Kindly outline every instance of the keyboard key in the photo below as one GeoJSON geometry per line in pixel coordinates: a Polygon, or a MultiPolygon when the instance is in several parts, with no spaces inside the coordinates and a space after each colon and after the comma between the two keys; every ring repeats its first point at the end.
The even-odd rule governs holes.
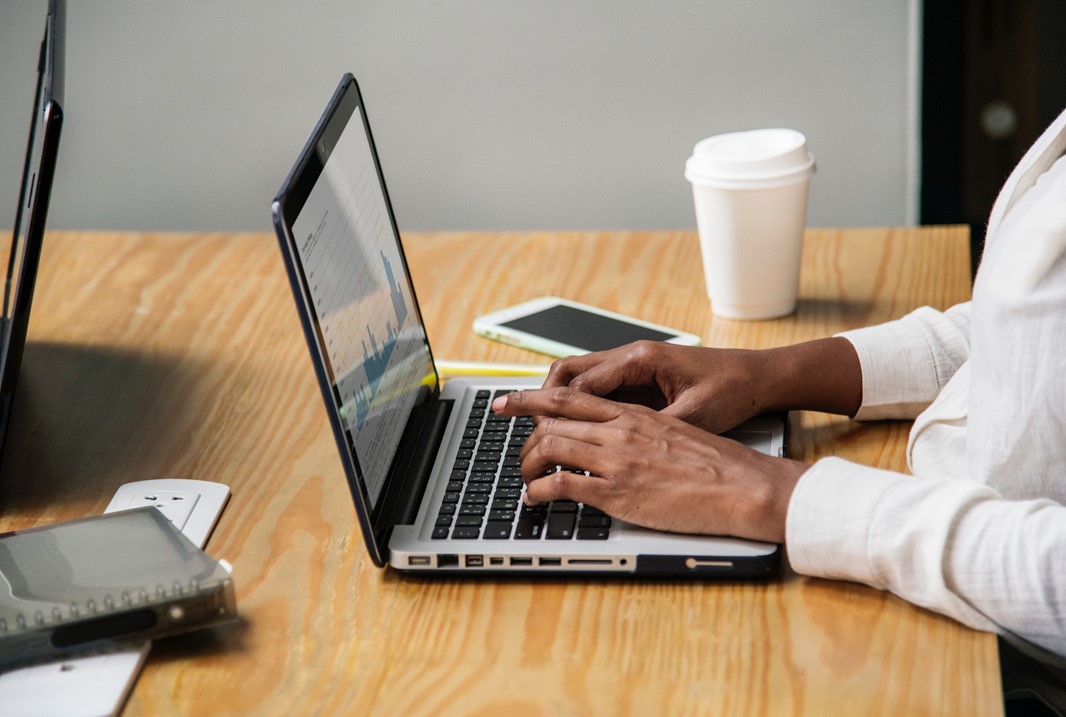
{"type": "Polygon", "coordinates": [[[521,512],[523,516],[527,515],[542,518],[542,519],[546,517],[548,509],[546,504],[529,505],[523,504],[521,512]]]}
{"type": "Polygon", "coordinates": [[[439,514],[442,515],[453,515],[456,511],[456,504],[443,504],[440,509],[439,514]]]}
{"type": "Polygon", "coordinates": [[[582,514],[579,520],[578,525],[579,528],[609,528],[611,525],[611,519],[606,516],[591,516],[586,514],[582,514]]]}
{"type": "Polygon", "coordinates": [[[605,527],[585,527],[587,528],[578,527],[576,538],[579,540],[606,540],[609,536],[609,528],[605,527]]]}
{"type": "Polygon", "coordinates": [[[431,536],[433,540],[446,539],[448,536],[449,532],[447,527],[441,527],[439,526],[434,528],[431,536]]]}
{"type": "Polygon", "coordinates": [[[469,491],[464,495],[462,504],[464,507],[472,505],[483,506],[489,503],[490,496],[487,494],[470,493],[469,491]]]}
{"type": "Polygon", "coordinates": [[[513,499],[494,499],[491,504],[491,509],[496,510],[516,510],[520,501],[516,498],[513,499]]]}
{"type": "Polygon", "coordinates": [[[459,515],[464,515],[468,516],[472,515],[481,516],[486,513],[486,506],[482,505],[464,505],[458,511],[459,515]]]}
{"type": "Polygon", "coordinates": [[[441,514],[437,517],[435,525],[438,527],[450,527],[453,519],[453,515],[447,514],[441,514]]]}
{"type": "Polygon", "coordinates": [[[508,521],[490,521],[486,522],[483,538],[488,539],[508,539],[511,534],[511,523],[508,521]]]}
{"type": "Polygon", "coordinates": [[[561,513],[576,513],[578,505],[575,501],[563,500],[557,500],[552,502],[551,509],[552,514],[561,513]]]}
{"type": "Polygon", "coordinates": [[[460,492],[456,491],[445,492],[443,499],[443,504],[453,504],[458,502],[460,497],[460,492]]]}
{"type": "Polygon", "coordinates": [[[480,527],[482,523],[482,516],[466,515],[460,515],[455,521],[456,527],[480,527]]]}
{"type": "Polygon", "coordinates": [[[488,520],[500,520],[512,522],[516,516],[516,512],[512,510],[490,510],[488,516],[488,520]]]}
{"type": "Polygon", "coordinates": [[[523,515],[518,521],[515,530],[514,539],[540,539],[543,533],[544,523],[542,519],[527,515],[523,515]]]}
{"type": "Polygon", "coordinates": [[[574,534],[575,514],[571,513],[556,513],[553,509],[548,518],[546,535],[547,533],[547,539],[569,539],[573,538],[574,534]]]}
{"type": "Polygon", "coordinates": [[[458,527],[453,529],[451,537],[454,539],[476,539],[479,537],[480,529],[475,527],[458,527]]]}

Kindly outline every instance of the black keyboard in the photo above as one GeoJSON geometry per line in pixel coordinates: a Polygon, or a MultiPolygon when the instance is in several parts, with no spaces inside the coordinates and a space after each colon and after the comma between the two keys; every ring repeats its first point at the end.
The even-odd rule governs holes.
{"type": "Polygon", "coordinates": [[[493,394],[486,390],[479,390],[465,427],[460,449],[454,462],[432,535],[433,539],[554,540],[604,540],[608,538],[612,520],[600,510],[571,501],[556,501],[531,507],[521,502],[524,489],[520,468],[520,451],[535,427],[530,417],[509,418],[492,413],[490,406],[492,399],[508,392],[504,389],[493,394]]]}

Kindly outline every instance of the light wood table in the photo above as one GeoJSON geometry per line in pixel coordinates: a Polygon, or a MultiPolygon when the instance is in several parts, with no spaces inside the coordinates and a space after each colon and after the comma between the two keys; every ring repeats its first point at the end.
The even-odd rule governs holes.
{"type": "MultiPolygon", "coordinates": [[[[770,583],[481,580],[416,580],[373,567],[365,551],[274,238],[266,234],[68,233],[48,236],[13,423],[0,471],[0,531],[99,513],[124,481],[171,476],[226,482],[234,493],[207,550],[233,563],[243,624],[158,642],[125,709],[125,715],[965,715],[1001,715],[996,640],[874,590],[787,574],[770,583]]],[[[538,362],[538,356],[476,337],[469,328],[474,315],[535,296],[556,294],[691,331],[713,346],[777,346],[897,317],[924,303],[943,308],[970,296],[968,242],[964,228],[813,230],[807,236],[800,305],[795,317],[755,324],[712,318],[704,290],[696,237],[689,232],[404,235],[432,345],[441,358],[538,362]]],[[[792,416],[791,455],[809,461],[831,454],[903,471],[907,423],[863,424],[802,412],[792,416]]]]}

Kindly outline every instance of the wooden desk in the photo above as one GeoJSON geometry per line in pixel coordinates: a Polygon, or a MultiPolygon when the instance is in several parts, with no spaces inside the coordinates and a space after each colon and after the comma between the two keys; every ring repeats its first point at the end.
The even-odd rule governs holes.
{"type": "MultiPolygon", "coordinates": [[[[790,575],[769,584],[580,581],[572,582],[413,580],[373,567],[366,555],[273,235],[52,234],[48,238],[13,425],[0,471],[0,531],[102,512],[117,486],[130,480],[174,476],[226,482],[234,494],[207,549],[233,563],[244,625],[156,643],[125,715],[855,715],[1000,715],[996,640],[871,589],[790,575]]],[[[695,235],[689,232],[407,235],[409,258],[433,345],[441,358],[534,362],[537,356],[475,337],[468,327],[476,314],[541,294],[562,295],[695,332],[712,345],[767,346],[790,343],[899,316],[924,303],[944,308],[969,296],[968,244],[965,229],[809,231],[798,314],[783,320],[750,324],[714,319],[705,297],[695,235]]],[[[793,415],[792,455],[809,461],[830,453],[902,471],[907,424],[862,425],[812,414],[793,415]]]]}

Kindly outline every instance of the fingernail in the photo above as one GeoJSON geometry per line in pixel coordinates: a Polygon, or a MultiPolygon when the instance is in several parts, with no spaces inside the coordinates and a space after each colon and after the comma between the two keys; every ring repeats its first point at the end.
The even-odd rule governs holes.
{"type": "Polygon", "coordinates": [[[491,406],[492,410],[498,412],[502,410],[506,407],[507,401],[506,395],[500,396],[493,400],[491,406]]]}

